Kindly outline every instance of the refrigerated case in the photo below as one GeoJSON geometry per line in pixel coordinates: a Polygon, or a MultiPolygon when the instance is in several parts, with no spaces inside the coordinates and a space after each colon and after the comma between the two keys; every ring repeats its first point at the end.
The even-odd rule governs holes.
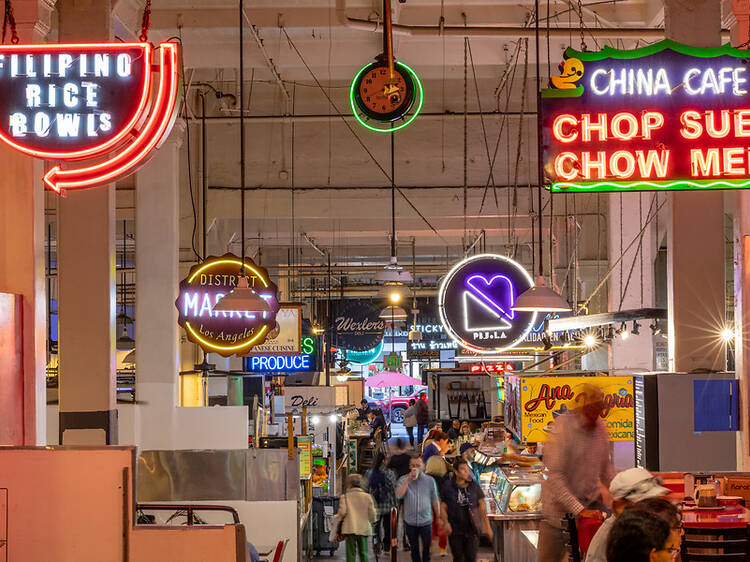
{"type": "Polygon", "coordinates": [[[506,562],[536,562],[538,558],[537,548],[538,534],[542,518],[541,505],[541,485],[545,478],[544,473],[540,470],[531,470],[520,468],[505,468],[497,467],[493,470],[482,474],[480,478],[485,497],[488,516],[493,527],[495,560],[506,562]]]}

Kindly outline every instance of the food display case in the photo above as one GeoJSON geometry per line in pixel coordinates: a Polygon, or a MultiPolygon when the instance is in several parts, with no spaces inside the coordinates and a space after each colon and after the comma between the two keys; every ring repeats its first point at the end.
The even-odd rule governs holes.
{"type": "Polygon", "coordinates": [[[481,475],[481,483],[485,496],[488,516],[493,527],[495,559],[504,562],[534,562],[538,561],[537,545],[540,522],[542,518],[541,507],[541,485],[545,478],[542,470],[531,470],[523,468],[497,468],[481,475]]]}

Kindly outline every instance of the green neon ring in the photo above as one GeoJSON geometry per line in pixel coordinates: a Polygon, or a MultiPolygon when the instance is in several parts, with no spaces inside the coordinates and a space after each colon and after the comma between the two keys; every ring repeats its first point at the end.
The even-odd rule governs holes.
{"type": "Polygon", "coordinates": [[[409,125],[420,113],[423,103],[423,88],[418,76],[411,67],[397,60],[396,65],[404,69],[408,73],[415,84],[416,84],[419,97],[417,107],[413,114],[400,125],[388,128],[379,128],[371,125],[362,119],[357,109],[355,99],[355,85],[363,72],[370,64],[369,62],[359,70],[352,81],[350,87],[350,104],[353,115],[360,125],[369,130],[381,133],[390,133],[395,132],[409,125]]]}

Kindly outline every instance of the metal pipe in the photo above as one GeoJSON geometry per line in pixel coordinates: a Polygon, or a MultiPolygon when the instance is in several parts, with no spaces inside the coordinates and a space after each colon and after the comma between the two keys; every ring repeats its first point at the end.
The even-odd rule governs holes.
{"type": "MultiPolygon", "coordinates": [[[[391,24],[392,33],[413,36],[422,36],[495,37],[513,39],[534,37],[534,29],[517,26],[483,25],[464,26],[422,25],[417,26],[400,24],[391,24]]],[[[598,39],[665,39],[665,28],[640,27],[588,27],[585,32],[591,37],[598,39]]],[[[380,22],[347,16],[346,0],[336,0],[336,14],[339,24],[348,28],[373,32],[379,31],[381,27],[380,22]]],[[[563,38],[567,39],[572,31],[577,31],[579,28],[557,27],[552,27],[549,31],[551,37],[563,38]]],[[[721,31],[723,36],[728,36],[729,31],[725,29],[721,31]]]]}
{"type": "MultiPolygon", "coordinates": [[[[255,25],[253,25],[243,7],[240,7],[241,15],[247,22],[253,37],[265,61],[266,65],[274,78],[284,97],[288,106],[291,102],[291,97],[273,61],[265,49],[263,41],[259,34],[255,25]]],[[[239,107],[243,107],[241,103],[239,107]]]]}
{"type": "Polygon", "coordinates": [[[205,94],[201,91],[201,133],[202,155],[202,209],[201,213],[202,221],[202,245],[203,259],[205,260],[207,256],[207,238],[206,221],[207,199],[207,164],[206,151],[207,145],[205,105],[205,94]]]}
{"type": "MultiPolygon", "coordinates": [[[[247,111],[243,112],[245,121],[251,122],[254,121],[271,123],[308,122],[313,123],[324,122],[341,117],[337,114],[315,114],[291,115],[287,116],[279,115],[247,115],[247,111]]],[[[463,119],[463,114],[448,113],[442,112],[433,112],[429,113],[420,113],[419,120],[445,120],[463,119]]],[[[491,111],[485,112],[467,112],[469,118],[491,117],[495,116],[500,117],[504,116],[517,117],[521,115],[519,111],[509,111],[505,112],[491,111]]],[[[204,119],[209,123],[215,123],[236,122],[240,120],[239,115],[235,116],[221,115],[223,116],[209,116],[204,119]]],[[[536,112],[524,112],[522,116],[531,118],[536,116],[536,112]]],[[[200,121],[200,118],[193,117],[189,117],[188,121],[200,121]]]]}

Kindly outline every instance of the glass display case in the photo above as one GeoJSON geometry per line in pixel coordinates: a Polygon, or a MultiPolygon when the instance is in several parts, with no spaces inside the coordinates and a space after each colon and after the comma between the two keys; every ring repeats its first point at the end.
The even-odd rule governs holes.
{"type": "Polygon", "coordinates": [[[536,547],[540,522],[542,518],[541,507],[541,487],[546,475],[540,470],[521,468],[496,467],[492,470],[481,474],[480,479],[486,502],[488,515],[493,526],[495,559],[510,562],[535,562],[539,559],[536,547]]]}
{"type": "Polygon", "coordinates": [[[489,493],[495,501],[498,513],[512,514],[541,513],[541,487],[544,477],[540,470],[535,472],[518,468],[498,468],[489,473],[489,493]]]}

